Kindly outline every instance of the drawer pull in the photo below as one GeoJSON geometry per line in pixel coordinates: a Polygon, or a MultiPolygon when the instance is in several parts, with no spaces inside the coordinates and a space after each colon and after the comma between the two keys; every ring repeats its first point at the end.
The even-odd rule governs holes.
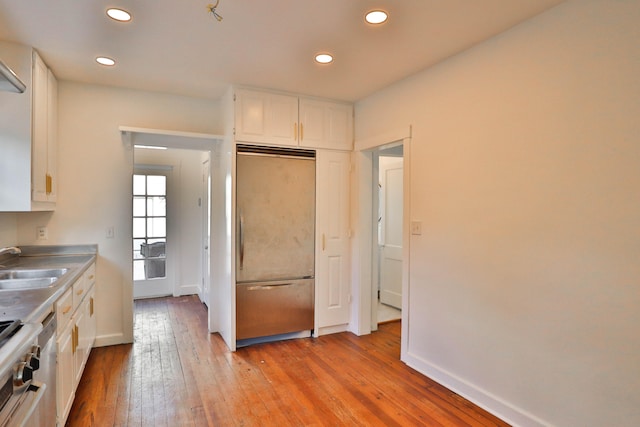
{"type": "Polygon", "coordinates": [[[76,295],[81,296],[84,291],[84,289],[80,289],[76,291],[76,295]]]}
{"type": "Polygon", "coordinates": [[[92,280],[94,279],[94,275],[93,274],[89,276],[89,279],[92,280]]]}
{"type": "Polygon", "coordinates": [[[67,306],[62,310],[62,314],[65,315],[71,310],[72,306],[70,305],[68,306],[67,306]]]}

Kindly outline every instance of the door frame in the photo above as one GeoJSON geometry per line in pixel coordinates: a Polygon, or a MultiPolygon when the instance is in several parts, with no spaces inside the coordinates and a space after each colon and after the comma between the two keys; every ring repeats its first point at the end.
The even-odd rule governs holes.
{"type": "MultiPolygon", "coordinates": [[[[170,148],[198,150],[208,154],[211,167],[216,164],[213,160],[215,156],[219,155],[220,149],[225,137],[221,135],[147,128],[133,127],[120,125],[118,129],[121,134],[121,139],[129,154],[131,167],[130,172],[132,181],[134,158],[134,145],[157,146],[170,148]]],[[[130,288],[123,293],[123,303],[124,311],[123,326],[130,340],[133,340],[133,286],[132,273],[133,264],[131,260],[130,269],[130,278],[126,281],[130,288]]],[[[218,324],[211,303],[208,308],[209,313],[208,332],[214,332],[218,330],[218,324]]],[[[210,251],[209,264],[213,265],[215,260],[211,250],[211,240],[209,244],[210,251]]],[[[129,245],[129,259],[133,260],[133,245],[129,245]]],[[[132,188],[130,184],[128,196],[129,200],[133,201],[133,193],[132,188]]],[[[214,187],[209,195],[210,200],[214,200],[214,187]]],[[[211,281],[209,277],[210,291],[210,299],[214,298],[211,287],[211,281]]],[[[213,215],[210,219],[211,230],[214,230],[213,215]]],[[[212,169],[211,174],[216,172],[212,169]]]]}
{"type": "Polygon", "coordinates": [[[377,323],[377,313],[372,309],[375,287],[374,273],[377,245],[375,238],[377,234],[377,203],[374,188],[374,152],[381,148],[402,144],[404,164],[403,175],[403,222],[402,301],[401,360],[405,360],[408,346],[410,311],[409,299],[410,289],[409,267],[410,263],[410,209],[411,137],[411,125],[404,129],[399,129],[366,139],[356,140],[354,149],[355,155],[355,170],[353,188],[357,190],[353,202],[354,206],[353,219],[357,225],[353,245],[353,264],[352,277],[354,300],[350,330],[359,336],[371,333],[377,323]]]}

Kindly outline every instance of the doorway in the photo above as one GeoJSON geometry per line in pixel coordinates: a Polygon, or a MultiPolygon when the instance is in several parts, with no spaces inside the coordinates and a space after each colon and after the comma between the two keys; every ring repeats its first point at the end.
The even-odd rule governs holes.
{"type": "Polygon", "coordinates": [[[400,320],[402,316],[402,284],[403,242],[403,146],[401,144],[390,147],[379,148],[373,152],[374,211],[377,205],[377,236],[375,240],[377,244],[372,255],[372,260],[375,296],[372,300],[372,308],[373,330],[377,329],[377,324],[392,321],[400,320]]]}
{"type": "Polygon", "coordinates": [[[203,300],[209,296],[207,291],[209,267],[207,226],[210,215],[209,197],[206,189],[208,178],[203,175],[208,172],[209,152],[195,149],[182,149],[152,146],[135,146],[134,151],[134,184],[138,181],[156,182],[166,176],[166,194],[163,206],[151,205],[152,201],[162,203],[156,194],[160,191],[154,188],[151,195],[143,197],[140,193],[141,189],[134,190],[134,202],[138,203],[134,218],[134,299],[172,295],[177,296],[197,294],[203,300]],[[149,230],[151,225],[156,226],[149,236],[142,236],[141,229],[143,225],[149,230]],[[145,210],[149,217],[139,217],[145,210]]]}
{"type": "Polygon", "coordinates": [[[134,298],[145,298],[169,295],[173,293],[173,277],[175,258],[171,256],[167,257],[168,229],[168,189],[172,181],[171,166],[162,167],[158,166],[154,168],[138,168],[134,169],[133,182],[132,226],[134,298]]]}

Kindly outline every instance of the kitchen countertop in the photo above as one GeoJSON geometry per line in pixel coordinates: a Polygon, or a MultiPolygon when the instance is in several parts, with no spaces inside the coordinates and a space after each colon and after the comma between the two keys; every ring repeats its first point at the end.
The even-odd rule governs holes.
{"type": "Polygon", "coordinates": [[[73,285],[96,259],[97,253],[97,245],[66,245],[62,246],[21,246],[22,255],[2,259],[0,271],[6,269],[31,269],[68,268],[69,270],[56,281],[52,286],[41,289],[11,290],[0,290],[0,321],[18,319],[24,322],[36,321],[46,313],[60,296],[73,285]]]}

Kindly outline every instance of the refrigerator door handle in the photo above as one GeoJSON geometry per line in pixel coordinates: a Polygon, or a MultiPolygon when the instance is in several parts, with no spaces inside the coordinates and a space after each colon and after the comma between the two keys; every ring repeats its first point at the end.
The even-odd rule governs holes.
{"type": "Polygon", "coordinates": [[[241,270],[243,269],[244,253],[244,218],[241,212],[240,214],[239,227],[239,237],[240,241],[239,250],[240,251],[239,256],[239,269],[241,270]]]}
{"type": "Polygon", "coordinates": [[[278,289],[282,289],[282,288],[295,286],[295,284],[293,283],[283,283],[279,284],[263,285],[250,286],[246,288],[249,291],[263,290],[278,289]]]}

